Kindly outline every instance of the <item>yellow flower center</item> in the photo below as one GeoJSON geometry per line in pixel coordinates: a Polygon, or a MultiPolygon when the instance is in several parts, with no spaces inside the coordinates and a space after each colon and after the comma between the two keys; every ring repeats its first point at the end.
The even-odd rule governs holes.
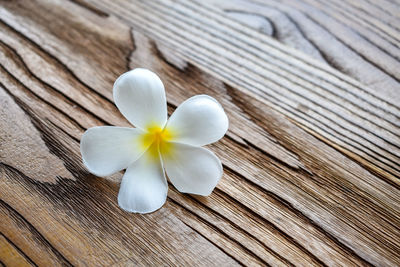
{"type": "Polygon", "coordinates": [[[164,155],[170,154],[173,146],[169,141],[173,139],[173,134],[171,130],[166,128],[162,129],[161,127],[157,126],[151,126],[147,128],[147,132],[142,136],[141,143],[144,150],[148,149],[149,153],[146,153],[153,159],[157,159],[159,156],[159,151],[164,155]]]}

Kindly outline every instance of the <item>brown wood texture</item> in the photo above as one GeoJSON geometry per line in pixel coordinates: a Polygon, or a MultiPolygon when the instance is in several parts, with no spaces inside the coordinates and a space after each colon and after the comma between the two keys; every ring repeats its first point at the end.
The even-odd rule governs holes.
{"type": "Polygon", "coordinates": [[[371,266],[400,266],[400,4],[390,0],[329,1],[315,0],[291,0],[177,1],[35,0],[0,0],[0,265],[11,266],[150,266],[371,266]],[[121,73],[136,67],[149,68],[159,75],[166,87],[169,112],[187,98],[196,94],[209,94],[221,102],[230,120],[229,132],[221,141],[208,147],[222,159],[225,174],[209,198],[182,194],[170,185],[166,204],[158,211],[146,215],[130,214],[120,209],[116,203],[121,173],[103,179],[89,174],[82,165],[79,149],[79,138],[87,128],[98,125],[130,126],[113,104],[112,84],[121,73]]]}

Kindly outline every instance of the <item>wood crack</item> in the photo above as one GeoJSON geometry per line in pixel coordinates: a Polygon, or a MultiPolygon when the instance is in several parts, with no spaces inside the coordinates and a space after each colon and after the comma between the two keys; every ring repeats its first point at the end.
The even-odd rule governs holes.
{"type": "Polygon", "coordinates": [[[108,16],[110,15],[105,12],[82,0],[68,0],[83,8],[101,17],[110,17],[108,16]]]}
{"type": "MultiPolygon", "coordinates": [[[[7,242],[13,246],[30,264],[37,267],[38,265],[27,255],[13,242],[7,236],[1,232],[0,231],[0,236],[4,237],[7,242]]],[[[0,205],[3,204],[0,198],[0,205]]],[[[1,168],[1,165],[0,166],[1,168]]]]}
{"type": "MultiPolygon", "coordinates": [[[[224,165],[224,169],[225,169],[244,180],[248,183],[267,195],[274,199],[290,211],[297,215],[300,219],[304,220],[309,224],[313,226],[317,231],[326,236],[333,242],[345,251],[354,257],[363,262],[367,265],[374,266],[366,260],[360,256],[353,250],[341,242],[334,236],[325,230],[311,219],[304,214],[299,210],[295,208],[292,204],[273,192],[266,189],[244,176],[228,166],[224,165]]],[[[261,220],[265,220],[265,219],[253,211],[248,208],[249,207],[244,206],[244,208],[252,212],[254,216],[260,217],[261,220]]],[[[281,232],[285,235],[291,240],[293,240],[293,238],[289,236],[276,226],[274,225],[277,229],[277,230],[281,232]]],[[[303,246],[303,250],[307,253],[309,252],[303,246]]],[[[240,206],[244,204],[239,203],[240,206]]],[[[224,194],[227,193],[220,191],[224,194]]],[[[300,248],[302,246],[299,244],[300,248]]],[[[316,259],[319,261],[321,259],[316,259]]]]}
{"type": "Polygon", "coordinates": [[[131,49],[127,55],[126,58],[126,69],[127,71],[131,70],[131,58],[133,53],[135,52],[136,48],[133,32],[133,28],[131,26],[129,29],[129,35],[132,49],[131,47],[131,49]]]}
{"type": "MultiPolygon", "coordinates": [[[[322,266],[326,266],[321,260],[311,253],[308,250],[289,235],[283,231],[278,227],[274,224],[258,214],[245,205],[241,203],[220,189],[216,188],[215,191],[219,194],[233,202],[237,203],[238,206],[242,208],[260,221],[267,225],[269,225],[272,229],[276,231],[285,239],[301,250],[305,254],[307,255],[320,265],[322,266]]],[[[235,227],[240,228],[239,226],[221,214],[217,214],[222,217],[226,220],[234,225],[235,227]]],[[[250,236],[256,240],[262,243],[259,239],[244,229],[241,230],[245,232],[250,236]]],[[[277,254],[280,257],[289,265],[295,265],[291,263],[281,255],[277,254]]],[[[230,168],[224,165],[224,168],[228,169],[231,172],[238,176],[239,173],[235,172],[230,168]]],[[[241,175],[239,177],[243,179],[247,182],[249,182],[249,180],[241,175]]],[[[207,207],[205,207],[213,213],[214,211],[207,207]]],[[[267,191],[263,188],[262,192],[266,193],[267,191]]],[[[192,197],[196,202],[201,203],[192,197]]],[[[260,189],[260,187],[257,188],[260,189]]]]}
{"type": "MultiPolygon", "coordinates": [[[[16,210],[1,199],[0,200],[0,205],[1,205],[11,213],[16,215],[19,217],[15,217],[13,218],[20,221],[28,227],[32,234],[34,234],[37,239],[46,244],[56,256],[60,259],[64,266],[74,266],[54,247],[37,229],[16,210]]],[[[24,176],[24,174],[20,173],[19,172],[19,171],[12,167],[0,162],[0,167],[2,167],[9,171],[19,173],[19,176],[20,175],[24,176]]]]}
{"type": "MultiPolygon", "coordinates": [[[[268,265],[265,261],[254,254],[241,244],[231,238],[218,228],[208,222],[204,220],[196,214],[194,213],[172,198],[168,197],[169,200],[176,205],[195,216],[199,221],[211,228],[215,231],[226,237],[230,240],[238,245],[253,257],[265,264],[268,265]]],[[[183,220],[181,220],[181,222],[200,235],[215,246],[222,250],[223,251],[238,263],[242,266],[246,265],[238,259],[223,247],[213,241],[202,233],[196,229],[194,227],[183,220]]]]}
{"type": "Polygon", "coordinates": [[[113,102],[105,96],[97,91],[82,80],[70,69],[60,60],[58,58],[47,51],[34,41],[16,29],[7,24],[5,21],[0,18],[0,24],[4,26],[8,29],[15,33],[20,37],[25,40],[32,45],[42,53],[46,55],[59,65],[66,72],[70,75],[78,82],[83,86],[88,89],[97,96],[110,103],[113,104],[113,102]]]}
{"type": "MultiPolygon", "coordinates": [[[[77,106],[86,112],[92,115],[96,120],[106,123],[104,119],[100,117],[64,93],[60,91],[51,85],[45,82],[33,73],[26,64],[20,55],[12,48],[0,40],[0,44],[6,47],[13,52],[13,55],[18,58],[17,64],[20,63],[25,71],[32,77],[39,82],[46,88],[51,90],[60,98],[66,98],[61,101],[65,101],[65,99],[71,103],[77,106]]],[[[1,65],[2,69],[24,88],[50,106],[51,106],[67,117],[76,124],[79,128],[84,129],[84,126],[79,123],[79,122],[64,111],[60,109],[55,105],[49,102],[33,91],[6,69],[7,66],[1,65]]],[[[111,103],[114,105],[114,103],[110,102],[111,103]]]]}

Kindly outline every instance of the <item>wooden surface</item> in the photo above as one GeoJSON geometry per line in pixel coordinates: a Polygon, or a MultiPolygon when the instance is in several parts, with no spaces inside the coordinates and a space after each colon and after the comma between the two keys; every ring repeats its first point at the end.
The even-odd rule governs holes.
{"type": "Polygon", "coordinates": [[[198,1],[63,0],[13,1],[0,0],[0,266],[125,266],[129,265],[184,266],[287,266],[400,266],[400,4],[393,0],[324,1],[320,0],[271,0],[198,1]],[[158,211],[144,216],[123,212],[117,205],[117,194],[122,173],[104,179],[89,174],[80,162],[79,141],[85,129],[98,125],[129,126],[113,104],[112,84],[121,73],[136,67],[146,67],[159,74],[165,85],[170,113],[185,99],[196,94],[208,94],[221,101],[230,119],[230,128],[225,138],[209,147],[221,158],[224,166],[224,176],[210,197],[201,197],[181,194],[170,185],[167,203],[158,211]]]}

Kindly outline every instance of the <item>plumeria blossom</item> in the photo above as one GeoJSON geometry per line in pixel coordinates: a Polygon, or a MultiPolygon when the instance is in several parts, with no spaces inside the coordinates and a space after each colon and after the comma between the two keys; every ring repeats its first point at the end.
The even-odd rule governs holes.
{"type": "Polygon", "coordinates": [[[167,121],[167,105],[164,87],[162,82],[156,74],[146,69],[138,68],[121,75],[116,81],[113,88],[113,95],[116,106],[129,122],[137,128],[105,126],[89,128],[81,138],[81,151],[83,162],[89,171],[98,176],[107,176],[126,169],[119,189],[118,202],[120,207],[128,212],[147,213],[152,212],[160,208],[166,201],[168,187],[165,172],[173,185],[181,192],[208,196],[214,189],[221,177],[223,172],[220,160],[210,151],[200,147],[217,141],[223,137],[228,128],[228,119],[221,105],[212,97],[205,95],[199,95],[189,98],[180,105],[167,121]]]}

